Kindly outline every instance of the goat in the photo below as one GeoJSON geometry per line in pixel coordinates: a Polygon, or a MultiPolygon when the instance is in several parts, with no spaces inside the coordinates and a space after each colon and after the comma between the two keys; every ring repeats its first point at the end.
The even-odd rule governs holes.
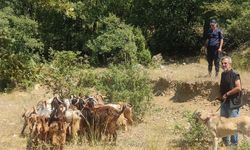
{"type": "Polygon", "coordinates": [[[54,97],[51,103],[51,108],[52,110],[56,109],[61,105],[63,105],[66,109],[67,107],[65,103],[63,103],[65,102],[56,97],[54,97]]]}
{"type": "Polygon", "coordinates": [[[97,104],[105,105],[104,104],[104,98],[106,97],[99,94],[96,94],[94,97],[97,102],[97,104]]]}
{"type": "Polygon", "coordinates": [[[58,123],[61,121],[53,121],[49,126],[49,136],[51,137],[52,145],[58,149],[62,150],[64,145],[66,141],[66,132],[69,124],[65,122],[58,123]],[[60,124],[62,124],[62,128],[60,130],[60,124]]]}
{"type": "Polygon", "coordinates": [[[77,132],[79,131],[80,127],[80,122],[82,114],[80,110],[76,109],[75,110],[73,109],[69,109],[65,111],[65,118],[67,123],[69,123],[69,130],[70,136],[71,134],[74,140],[75,140],[77,136],[77,132]]]}
{"type": "Polygon", "coordinates": [[[213,137],[213,149],[216,150],[218,149],[218,138],[220,138],[231,135],[235,134],[237,132],[241,133],[245,136],[246,136],[250,137],[250,117],[246,116],[241,116],[233,118],[227,118],[214,114],[203,114],[199,112],[197,114],[196,112],[196,117],[206,125],[211,133],[213,137]]]}
{"type": "Polygon", "coordinates": [[[31,118],[32,114],[36,114],[36,108],[34,107],[30,108],[32,109],[25,110],[25,111],[22,115],[23,120],[24,118],[24,123],[21,131],[21,135],[24,135],[24,132],[28,124],[28,126],[33,126],[29,124],[31,124],[30,120],[30,116],[31,118]]]}
{"type": "Polygon", "coordinates": [[[47,138],[49,130],[48,122],[48,118],[47,118],[44,116],[36,116],[36,120],[33,126],[33,127],[31,135],[32,140],[35,141],[41,140],[42,141],[47,142],[47,138]]]}
{"type": "Polygon", "coordinates": [[[127,130],[127,126],[128,124],[131,125],[133,124],[133,120],[132,107],[131,105],[123,103],[120,103],[116,104],[105,104],[108,106],[114,107],[116,109],[120,111],[124,105],[125,107],[125,109],[123,113],[119,118],[117,122],[117,124],[124,127],[123,129],[126,131],[127,130]]]}
{"type": "Polygon", "coordinates": [[[65,110],[63,109],[65,108],[63,104],[60,104],[58,107],[53,110],[50,116],[49,124],[50,126],[50,123],[54,121],[58,121],[59,123],[58,122],[59,126],[59,130],[61,130],[63,128],[62,123],[62,122],[66,122],[66,119],[64,113],[65,110]]]}
{"type": "Polygon", "coordinates": [[[80,134],[82,135],[86,134],[86,139],[87,137],[88,142],[92,142],[94,130],[94,115],[92,111],[93,107],[88,107],[90,106],[86,104],[82,110],[81,109],[82,116],[81,114],[80,129],[80,134]]]}
{"type": "MultiPolygon", "coordinates": [[[[102,107],[95,108],[91,111],[93,111],[94,121],[94,134],[97,140],[101,140],[102,133],[103,133],[107,136],[105,137],[112,136],[113,138],[113,142],[116,142],[117,136],[117,131],[116,133],[117,127],[117,121],[120,116],[124,111],[125,110],[125,106],[124,105],[121,111],[119,111],[114,108],[110,106],[104,106],[102,107]]],[[[111,141],[111,138],[110,139],[111,141]]]]}
{"type": "Polygon", "coordinates": [[[86,104],[85,101],[81,98],[74,98],[71,100],[71,104],[75,106],[77,106],[75,107],[79,110],[82,110],[85,104],[86,104]]]}

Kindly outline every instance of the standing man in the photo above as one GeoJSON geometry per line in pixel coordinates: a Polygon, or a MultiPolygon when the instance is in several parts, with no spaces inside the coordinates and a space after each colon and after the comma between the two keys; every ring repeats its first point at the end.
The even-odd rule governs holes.
{"type": "MultiPolygon", "coordinates": [[[[222,104],[221,105],[221,110],[220,115],[227,118],[234,117],[238,117],[239,115],[239,107],[233,108],[230,106],[230,101],[234,100],[232,99],[238,96],[239,92],[241,92],[242,89],[241,88],[240,75],[234,70],[231,68],[232,61],[231,57],[227,56],[225,56],[221,58],[221,63],[223,71],[221,75],[220,90],[222,104]]],[[[225,137],[224,136],[223,141],[226,146],[233,145],[237,145],[238,143],[238,135],[236,132],[234,135],[225,137]]]]}
{"type": "Polygon", "coordinates": [[[214,62],[215,68],[215,75],[217,78],[219,71],[220,55],[222,50],[223,42],[223,35],[220,29],[217,28],[217,23],[214,19],[210,21],[210,29],[208,31],[207,35],[207,39],[205,43],[205,47],[207,48],[207,52],[208,70],[209,76],[211,76],[211,75],[213,64],[214,62]]]}

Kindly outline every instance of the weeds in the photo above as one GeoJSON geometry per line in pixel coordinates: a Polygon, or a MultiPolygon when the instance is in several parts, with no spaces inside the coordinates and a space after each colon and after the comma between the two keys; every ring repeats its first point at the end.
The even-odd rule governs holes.
{"type": "Polygon", "coordinates": [[[175,126],[174,131],[175,134],[181,134],[181,139],[178,143],[179,145],[185,149],[189,147],[196,149],[202,150],[203,149],[208,149],[209,142],[208,139],[211,139],[208,131],[205,125],[202,124],[196,121],[195,114],[190,112],[185,112],[184,114],[184,118],[188,119],[187,120],[188,127],[177,125],[175,126]]]}
{"type": "Polygon", "coordinates": [[[246,47],[243,46],[240,50],[240,52],[236,51],[238,52],[233,53],[232,57],[233,63],[234,68],[241,69],[241,70],[245,70],[249,71],[250,69],[250,65],[249,61],[250,57],[250,50],[249,46],[246,45],[246,47]]]}
{"type": "Polygon", "coordinates": [[[238,148],[235,148],[235,150],[250,150],[250,140],[243,140],[241,144],[240,144],[238,148]]]}

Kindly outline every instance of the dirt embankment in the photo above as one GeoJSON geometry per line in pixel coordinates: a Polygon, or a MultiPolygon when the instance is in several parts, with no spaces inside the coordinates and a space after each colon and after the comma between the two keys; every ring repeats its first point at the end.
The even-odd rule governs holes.
{"type": "MultiPolygon", "coordinates": [[[[185,102],[200,99],[204,99],[211,102],[215,101],[215,98],[219,96],[219,85],[220,77],[210,77],[206,76],[206,65],[198,64],[178,65],[174,64],[174,65],[163,66],[159,69],[154,71],[153,74],[157,76],[152,77],[152,82],[154,86],[153,90],[155,96],[175,95],[170,99],[175,102],[185,102]],[[194,71],[191,70],[196,70],[194,71]]],[[[242,75],[242,80],[244,84],[243,88],[245,107],[250,107],[250,89],[247,89],[248,87],[247,83],[250,83],[247,78],[248,75],[245,71],[242,75]]]]}

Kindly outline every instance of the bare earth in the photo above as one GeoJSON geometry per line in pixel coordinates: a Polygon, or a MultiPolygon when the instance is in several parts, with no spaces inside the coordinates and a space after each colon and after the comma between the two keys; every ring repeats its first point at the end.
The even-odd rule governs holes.
{"type": "MultiPolygon", "coordinates": [[[[174,100],[177,91],[169,89],[160,96],[155,96],[153,100],[153,104],[152,108],[148,110],[142,123],[130,127],[128,132],[119,132],[117,144],[116,146],[109,146],[101,144],[94,146],[90,146],[86,143],[79,145],[66,145],[65,150],[84,149],[91,149],[98,150],[109,149],[129,150],[127,149],[136,150],[140,149],[143,150],[147,149],[160,150],[172,150],[181,149],[176,143],[181,136],[174,134],[173,130],[175,125],[184,125],[188,122],[183,117],[183,112],[188,111],[202,110],[209,112],[216,112],[219,105],[213,101],[209,100],[205,97],[198,94],[192,100],[178,101],[174,100]]],[[[40,100],[46,99],[52,95],[46,93],[46,91],[41,87],[38,86],[29,92],[20,92],[16,91],[10,94],[0,94],[0,109],[2,110],[0,114],[0,149],[17,150],[26,149],[27,138],[19,137],[23,121],[21,115],[25,108],[29,108],[36,104],[40,100]]],[[[161,66],[157,69],[151,70],[150,75],[153,80],[157,81],[160,77],[169,80],[174,80],[189,83],[210,81],[213,82],[218,83],[220,78],[210,77],[206,77],[207,71],[207,67],[205,63],[194,63],[192,64],[179,65],[175,64],[165,66],[161,66]]],[[[243,88],[250,90],[250,84],[249,73],[244,72],[240,72],[243,83],[243,88]]],[[[249,107],[241,108],[241,115],[246,115],[250,116],[250,111],[249,107]]]]}

